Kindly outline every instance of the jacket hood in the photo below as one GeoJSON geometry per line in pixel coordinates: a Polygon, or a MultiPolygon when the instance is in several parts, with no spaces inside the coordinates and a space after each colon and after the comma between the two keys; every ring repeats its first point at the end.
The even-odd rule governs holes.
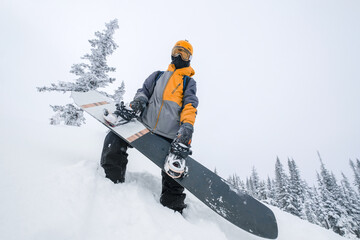
{"type": "Polygon", "coordinates": [[[175,71],[177,74],[182,75],[186,75],[190,77],[191,77],[195,75],[195,71],[194,70],[191,66],[187,67],[184,68],[176,69],[174,64],[170,64],[168,68],[168,71],[173,71],[171,72],[175,71]]]}

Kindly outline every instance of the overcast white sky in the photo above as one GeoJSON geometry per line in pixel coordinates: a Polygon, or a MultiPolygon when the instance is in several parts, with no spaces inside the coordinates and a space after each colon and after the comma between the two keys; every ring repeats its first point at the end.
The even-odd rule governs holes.
{"type": "Polygon", "coordinates": [[[216,166],[220,174],[225,177],[235,172],[244,178],[250,174],[252,166],[256,167],[261,177],[273,176],[276,156],[280,157],[285,166],[288,157],[294,158],[300,168],[303,177],[310,182],[315,181],[315,171],[320,168],[316,151],[319,150],[327,167],[339,177],[341,170],[351,177],[349,158],[360,158],[360,0],[329,0],[221,1],[123,1],[117,0],[87,1],[35,1],[3,0],[0,4],[0,63],[1,81],[0,96],[1,124],[10,124],[13,134],[21,136],[21,127],[11,125],[12,114],[23,113],[27,121],[40,121],[45,124],[51,113],[47,105],[70,102],[67,95],[37,93],[34,88],[59,81],[68,81],[75,78],[69,72],[71,64],[81,62],[80,57],[89,51],[88,39],[94,38],[93,32],[104,29],[104,23],[117,17],[120,27],[115,36],[119,47],[109,60],[109,64],[117,68],[115,89],[124,79],[126,86],[126,100],[130,100],[147,76],[156,70],[166,70],[170,60],[170,51],[176,40],[187,39],[193,44],[194,54],[192,65],[196,73],[194,77],[198,84],[198,95],[200,102],[193,143],[194,158],[211,169],[216,166]]]}

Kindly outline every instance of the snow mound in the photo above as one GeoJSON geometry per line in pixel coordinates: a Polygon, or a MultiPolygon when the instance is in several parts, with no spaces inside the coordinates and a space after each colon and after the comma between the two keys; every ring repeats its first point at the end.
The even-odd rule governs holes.
{"type": "MultiPolygon", "coordinates": [[[[162,206],[159,202],[161,187],[160,171],[157,167],[135,150],[129,150],[129,163],[125,184],[114,184],[104,177],[104,173],[98,163],[106,130],[99,124],[90,120],[88,124],[83,128],[69,127],[55,127],[42,123],[22,123],[22,134],[15,134],[10,128],[0,127],[6,141],[1,141],[0,164],[0,239],[15,239],[58,240],[68,239],[81,240],[145,239],[167,240],[211,239],[244,239],[248,240],[261,239],[233,226],[208,208],[189,193],[186,201],[189,206],[182,216],[162,206]]],[[[275,212],[279,225],[279,240],[301,240],[306,239],[329,240],[344,239],[338,235],[271,207],[275,212]]]]}

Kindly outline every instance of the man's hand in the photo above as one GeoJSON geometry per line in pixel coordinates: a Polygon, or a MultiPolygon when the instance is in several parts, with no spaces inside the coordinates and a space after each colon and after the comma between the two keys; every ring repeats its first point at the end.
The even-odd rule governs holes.
{"type": "Polygon", "coordinates": [[[185,123],[181,125],[180,129],[179,129],[175,138],[171,144],[171,147],[170,152],[175,154],[176,155],[180,156],[185,159],[188,155],[192,155],[191,154],[190,146],[193,132],[193,127],[190,123],[185,123]]]}
{"type": "Polygon", "coordinates": [[[193,126],[189,123],[183,123],[178,131],[176,136],[174,140],[174,142],[181,143],[187,146],[190,146],[193,132],[193,126]]]}
{"type": "Polygon", "coordinates": [[[137,114],[141,114],[145,108],[146,106],[146,102],[145,100],[141,98],[138,98],[136,99],[131,102],[130,101],[130,106],[137,114]]]}

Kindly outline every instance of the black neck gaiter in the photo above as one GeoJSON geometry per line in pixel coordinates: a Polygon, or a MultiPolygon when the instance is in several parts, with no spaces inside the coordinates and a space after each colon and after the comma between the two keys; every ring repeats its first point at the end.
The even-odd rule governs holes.
{"type": "Polygon", "coordinates": [[[172,64],[174,64],[176,69],[180,69],[185,67],[189,67],[190,65],[190,61],[183,61],[181,57],[182,56],[179,56],[175,57],[171,56],[172,62],[172,64]]]}

